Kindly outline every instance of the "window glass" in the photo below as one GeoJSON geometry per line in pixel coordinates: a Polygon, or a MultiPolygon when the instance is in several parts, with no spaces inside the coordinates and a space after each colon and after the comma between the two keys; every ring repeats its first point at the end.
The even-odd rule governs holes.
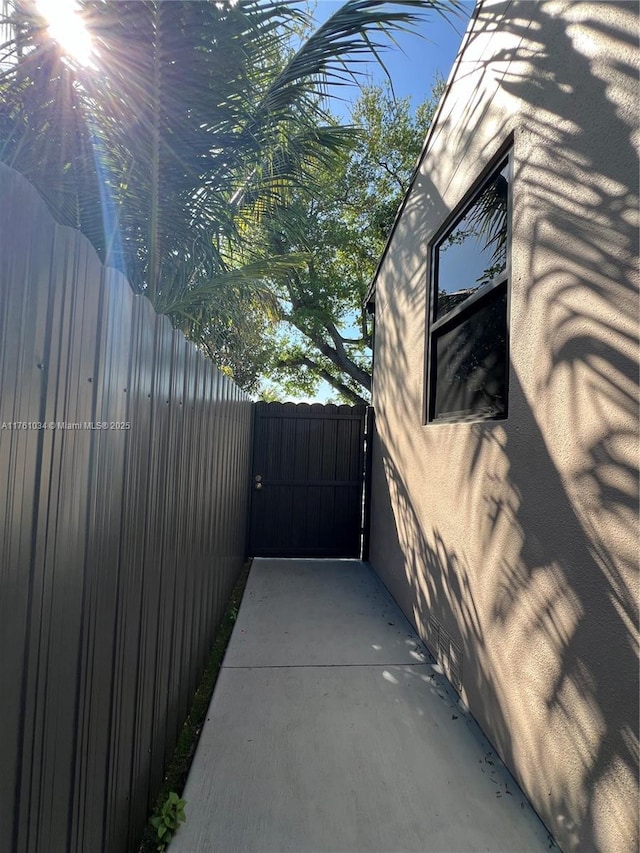
{"type": "Polygon", "coordinates": [[[507,258],[507,229],[509,174],[508,160],[485,187],[479,196],[437,248],[437,296],[435,308],[435,318],[439,318],[466,299],[477,290],[495,279],[505,271],[507,258]]]}
{"type": "Polygon", "coordinates": [[[435,390],[434,418],[469,414],[473,413],[490,417],[500,417],[506,413],[507,369],[507,289],[500,286],[469,316],[466,311],[455,324],[436,334],[433,347],[435,390]]]}

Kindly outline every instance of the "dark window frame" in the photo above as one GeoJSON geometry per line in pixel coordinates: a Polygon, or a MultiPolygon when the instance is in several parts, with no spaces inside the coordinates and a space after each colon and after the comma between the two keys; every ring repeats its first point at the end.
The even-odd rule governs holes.
{"type": "Polygon", "coordinates": [[[471,187],[430,241],[428,247],[428,288],[425,349],[425,386],[426,390],[423,423],[427,425],[503,420],[508,417],[509,403],[511,276],[514,159],[513,154],[513,139],[510,138],[482,171],[471,187]],[[500,290],[504,290],[506,297],[506,354],[505,377],[505,406],[502,412],[474,410],[449,412],[436,417],[435,408],[437,383],[435,349],[439,338],[481,310],[500,290]],[[508,204],[505,268],[499,275],[473,292],[463,301],[440,317],[436,316],[438,285],[438,251],[442,243],[457,227],[497,175],[508,164],[509,166],[508,204]]]}

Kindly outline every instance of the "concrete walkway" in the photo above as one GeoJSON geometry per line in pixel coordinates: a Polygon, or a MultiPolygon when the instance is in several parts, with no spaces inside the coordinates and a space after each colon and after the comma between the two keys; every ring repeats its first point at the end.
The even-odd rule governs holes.
{"type": "Polygon", "coordinates": [[[185,790],[187,821],[170,845],[170,853],[445,853],[547,851],[551,843],[545,829],[471,717],[458,704],[457,698],[392,598],[367,565],[351,560],[255,560],[185,790]]]}

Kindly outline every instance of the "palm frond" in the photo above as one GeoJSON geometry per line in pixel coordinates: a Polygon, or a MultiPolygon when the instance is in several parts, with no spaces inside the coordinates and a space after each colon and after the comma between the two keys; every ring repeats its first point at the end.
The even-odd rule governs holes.
{"type": "Polygon", "coordinates": [[[0,48],[0,159],[24,173],[42,193],[59,221],[82,230],[105,261],[125,272],[136,289],[149,295],[158,310],[169,312],[176,323],[207,311],[225,310],[224,288],[232,295],[253,286],[257,292],[295,267],[295,257],[277,257],[251,245],[252,222],[273,215],[299,191],[312,193],[318,169],[331,169],[332,158],[353,144],[353,128],[336,126],[327,114],[324,99],[329,86],[340,85],[357,76],[360,62],[383,47],[395,33],[415,26],[426,13],[455,14],[460,0],[349,0],[294,51],[291,37],[310,19],[292,0],[243,0],[239,2],[138,0],[81,0],[82,14],[96,45],[95,68],[84,69],[67,60],[30,4],[16,0],[10,22],[15,36],[0,48]]]}
{"type": "Polygon", "coordinates": [[[266,300],[271,291],[263,282],[287,277],[292,270],[303,266],[310,260],[307,253],[290,253],[275,257],[262,258],[217,274],[204,281],[198,281],[197,286],[183,293],[181,297],[175,298],[169,293],[163,296],[162,311],[177,318],[182,314],[187,315],[195,305],[201,305],[208,302],[211,298],[235,288],[253,289],[257,292],[263,291],[263,296],[266,300]]]}

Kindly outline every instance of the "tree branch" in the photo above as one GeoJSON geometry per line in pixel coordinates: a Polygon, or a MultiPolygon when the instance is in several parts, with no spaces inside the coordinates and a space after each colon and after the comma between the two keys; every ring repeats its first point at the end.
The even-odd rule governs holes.
{"type": "Polygon", "coordinates": [[[368,401],[359,395],[345,384],[331,374],[324,368],[316,362],[305,356],[301,356],[297,358],[289,360],[282,360],[276,364],[280,367],[288,367],[305,366],[312,370],[335,389],[354,404],[358,404],[369,405],[368,401]]]}
{"type": "Polygon", "coordinates": [[[406,187],[404,183],[397,173],[390,168],[387,163],[381,160],[377,160],[377,164],[385,170],[389,175],[398,185],[400,189],[403,193],[406,192],[406,187]]]}
{"type": "Polygon", "coordinates": [[[317,341],[311,338],[315,346],[341,370],[345,372],[359,384],[363,386],[367,391],[371,392],[371,376],[363,370],[350,359],[344,347],[342,339],[334,323],[330,321],[326,321],[324,325],[335,345],[335,351],[324,342],[317,341]],[[324,346],[319,346],[321,342],[324,346]]]}

